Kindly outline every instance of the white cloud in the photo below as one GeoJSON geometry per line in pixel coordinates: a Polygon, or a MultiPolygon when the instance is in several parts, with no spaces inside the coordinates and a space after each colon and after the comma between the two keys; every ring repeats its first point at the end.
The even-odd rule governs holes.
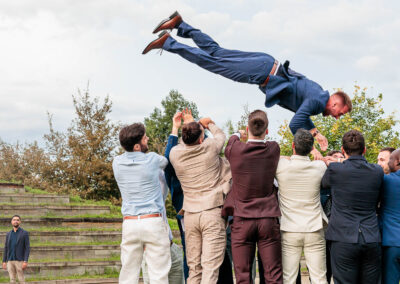
{"type": "Polygon", "coordinates": [[[357,68],[363,71],[373,71],[377,72],[377,69],[379,65],[381,62],[380,58],[377,56],[363,56],[357,60],[355,64],[357,68]]]}

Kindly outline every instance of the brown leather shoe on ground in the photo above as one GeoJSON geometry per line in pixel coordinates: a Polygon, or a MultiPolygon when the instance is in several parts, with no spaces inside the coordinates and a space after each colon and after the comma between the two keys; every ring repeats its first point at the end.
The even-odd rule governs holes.
{"type": "Polygon", "coordinates": [[[153,33],[156,33],[162,30],[166,30],[167,29],[171,30],[175,28],[182,22],[182,18],[178,12],[176,10],[169,18],[164,20],[160,22],[154,30],[153,33]]]}
{"type": "Polygon", "coordinates": [[[166,40],[170,35],[169,32],[165,31],[161,32],[163,33],[160,33],[158,38],[149,43],[143,51],[142,54],[146,54],[147,53],[151,50],[154,49],[158,49],[162,48],[162,47],[166,40]]]}

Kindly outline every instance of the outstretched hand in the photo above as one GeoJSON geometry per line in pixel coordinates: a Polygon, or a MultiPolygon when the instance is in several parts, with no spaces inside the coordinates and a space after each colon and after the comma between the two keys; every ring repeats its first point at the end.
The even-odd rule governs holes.
{"type": "Polygon", "coordinates": [[[186,108],[187,109],[182,110],[182,116],[183,122],[184,124],[189,123],[194,121],[194,119],[192,115],[192,113],[190,109],[186,108]]]}
{"type": "Polygon", "coordinates": [[[207,117],[205,118],[203,118],[199,120],[199,123],[204,127],[202,128],[208,129],[208,127],[210,123],[214,124],[214,122],[210,119],[212,118],[207,117]]]}
{"type": "Polygon", "coordinates": [[[172,122],[173,123],[172,132],[171,132],[172,134],[177,136],[178,135],[178,131],[181,125],[182,115],[182,113],[181,112],[177,112],[173,117],[172,122]]]}
{"type": "Polygon", "coordinates": [[[314,160],[323,160],[323,157],[321,153],[314,147],[312,151],[311,152],[312,156],[313,154],[314,160]]]}
{"type": "Polygon", "coordinates": [[[240,129],[242,130],[237,131],[240,133],[240,140],[244,142],[246,142],[248,138],[246,130],[240,129]]]}
{"type": "Polygon", "coordinates": [[[321,151],[326,151],[328,147],[328,142],[327,138],[320,133],[318,133],[315,137],[315,138],[320,146],[321,151]]]}

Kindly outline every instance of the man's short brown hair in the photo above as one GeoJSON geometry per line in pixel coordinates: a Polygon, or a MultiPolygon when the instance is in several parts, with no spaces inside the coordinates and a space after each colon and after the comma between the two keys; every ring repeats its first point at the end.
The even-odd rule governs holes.
{"type": "Polygon", "coordinates": [[[196,144],[196,143],[200,137],[203,131],[202,127],[201,127],[200,123],[196,122],[189,122],[191,123],[184,124],[182,128],[182,138],[183,142],[187,145],[192,145],[196,144]]]}
{"type": "Polygon", "coordinates": [[[268,120],[267,115],[264,111],[260,110],[256,110],[251,113],[250,114],[248,118],[248,124],[249,130],[253,136],[260,136],[265,133],[265,132],[268,127],[268,120]]]}
{"type": "Polygon", "coordinates": [[[351,99],[345,92],[341,91],[338,91],[331,95],[336,95],[341,97],[343,101],[343,105],[348,107],[348,112],[351,112],[352,110],[352,103],[351,99]]]}
{"type": "Polygon", "coordinates": [[[333,155],[338,153],[341,154],[342,154],[342,152],[338,150],[332,150],[328,152],[326,156],[333,156],[333,155]]]}
{"type": "Polygon", "coordinates": [[[382,148],[379,152],[382,152],[387,151],[391,153],[393,153],[396,149],[392,147],[384,147],[386,148],[382,148]]]}
{"type": "Polygon", "coordinates": [[[119,140],[121,145],[124,149],[124,150],[128,152],[132,152],[133,150],[134,145],[140,143],[141,140],[145,134],[145,128],[143,124],[141,123],[136,123],[126,126],[124,126],[120,131],[119,136],[119,140]]]}
{"type": "Polygon", "coordinates": [[[342,145],[344,150],[346,154],[350,156],[357,155],[362,155],[364,151],[365,147],[365,141],[363,136],[362,133],[356,130],[351,130],[344,134],[343,138],[342,139],[342,145]]]}

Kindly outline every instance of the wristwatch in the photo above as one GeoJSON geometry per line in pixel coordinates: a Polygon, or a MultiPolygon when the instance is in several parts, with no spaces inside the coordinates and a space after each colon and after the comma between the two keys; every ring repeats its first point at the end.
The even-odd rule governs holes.
{"type": "Polygon", "coordinates": [[[317,130],[311,135],[314,137],[316,137],[320,132],[317,130]]]}

